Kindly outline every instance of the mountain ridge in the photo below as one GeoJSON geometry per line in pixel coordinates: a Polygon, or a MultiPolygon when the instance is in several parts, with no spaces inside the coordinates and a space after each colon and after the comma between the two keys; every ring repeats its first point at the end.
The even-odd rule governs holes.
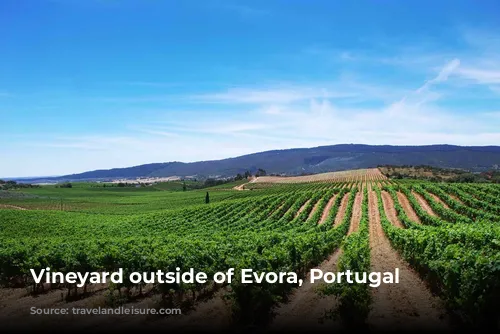
{"type": "Polygon", "coordinates": [[[500,146],[462,146],[445,144],[431,145],[378,145],[356,144],[339,144],[306,148],[299,148],[272,150],[253,153],[224,159],[189,162],[176,161],[144,164],[128,167],[96,170],[62,176],[31,179],[21,179],[25,182],[43,180],[57,181],[70,180],[75,181],[82,180],[100,180],[121,178],[158,177],[178,176],[182,177],[195,176],[200,178],[215,177],[229,177],[247,171],[254,172],[259,168],[265,169],[268,173],[290,175],[299,175],[305,173],[318,173],[343,170],[375,167],[381,165],[426,165],[444,168],[458,168],[478,172],[490,169],[497,169],[500,164],[500,146]]]}

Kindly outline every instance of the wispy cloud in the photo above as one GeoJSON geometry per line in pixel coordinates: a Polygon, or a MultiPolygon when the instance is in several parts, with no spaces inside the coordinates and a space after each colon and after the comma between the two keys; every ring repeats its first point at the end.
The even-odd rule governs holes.
{"type": "Polygon", "coordinates": [[[185,99],[184,97],[178,95],[168,94],[163,94],[159,95],[149,95],[115,96],[92,97],[85,99],[93,102],[114,103],[134,103],[157,102],[166,102],[185,99]]]}
{"type": "Polygon", "coordinates": [[[386,86],[379,84],[367,82],[357,78],[341,77],[329,82],[314,82],[308,85],[306,84],[299,85],[291,83],[285,83],[274,85],[266,85],[255,88],[253,87],[247,87],[233,88],[217,92],[193,95],[189,98],[195,102],[204,103],[209,103],[230,104],[234,105],[243,104],[252,104],[256,105],[263,104],[285,104],[296,103],[318,98],[322,99],[343,100],[355,102],[372,100],[383,101],[391,100],[408,91],[408,90],[402,87],[386,86]]]}
{"type": "MultiPolygon", "coordinates": [[[[145,96],[118,96],[114,98],[95,98],[95,102],[139,103],[146,102],[161,102],[168,106],[169,110],[156,109],[154,119],[146,120],[136,116],[126,129],[115,133],[92,135],[85,134],[66,137],[47,134],[43,140],[17,140],[25,146],[36,147],[37,152],[63,152],[69,159],[79,163],[82,171],[97,168],[124,167],[148,162],[212,160],[272,149],[280,149],[349,143],[415,145],[426,144],[490,145],[500,143],[500,100],[500,59],[488,43],[497,39],[489,34],[481,39],[476,31],[476,42],[470,43],[470,37],[462,38],[467,47],[450,53],[437,50],[414,52],[395,47],[392,53],[372,55],[368,51],[340,50],[330,55],[351,66],[352,71],[346,70],[331,76],[327,81],[314,80],[297,82],[269,81],[248,85],[219,86],[201,90],[192,89],[176,95],[162,94],[145,96]],[[393,72],[381,71],[378,76],[370,76],[364,71],[373,67],[380,70],[379,63],[392,68],[393,72]],[[178,103],[185,108],[189,105],[189,112],[174,111],[178,103]],[[489,98],[488,104],[480,103],[489,98]]],[[[168,90],[168,84],[137,81],[129,84],[168,90]]],[[[40,155],[47,171],[54,163],[40,155]]],[[[318,61],[311,49],[309,56],[312,61],[318,61]]],[[[74,163],[59,168],[74,168],[74,163]]]]}
{"type": "Polygon", "coordinates": [[[175,132],[170,131],[166,131],[164,128],[160,127],[151,127],[143,125],[141,126],[133,125],[128,127],[130,130],[151,135],[166,137],[179,137],[179,134],[175,132]]]}
{"type": "MultiPolygon", "coordinates": [[[[396,45],[391,48],[368,50],[363,49],[351,50],[339,49],[317,46],[305,49],[304,54],[309,55],[315,55],[331,61],[345,62],[352,66],[371,66],[375,64],[380,64],[385,66],[403,68],[408,72],[425,74],[429,74],[438,69],[442,70],[441,76],[434,79],[439,82],[443,80],[447,80],[450,75],[454,77],[450,84],[464,87],[471,84],[483,86],[493,92],[497,93],[500,82],[500,32],[487,32],[471,28],[460,30],[461,35],[457,36],[457,41],[463,43],[463,47],[452,50],[441,49],[434,47],[414,45],[410,47],[396,45]],[[441,68],[441,64],[446,60],[450,68],[441,68]]],[[[435,82],[427,82],[422,89],[426,89],[427,85],[435,82]]]]}
{"type": "Polygon", "coordinates": [[[458,68],[460,64],[460,60],[458,59],[454,59],[448,63],[441,69],[439,73],[434,79],[427,81],[425,85],[428,86],[437,83],[443,82],[447,80],[448,80],[448,78],[452,73],[452,72],[458,68]]]}
{"type": "Polygon", "coordinates": [[[433,65],[441,63],[447,59],[453,58],[457,56],[456,54],[448,51],[432,49],[425,47],[411,46],[413,47],[402,46],[395,44],[391,48],[377,49],[356,49],[352,50],[335,48],[326,46],[312,46],[304,48],[301,52],[305,57],[317,57],[323,61],[332,63],[347,64],[352,66],[357,65],[373,65],[390,67],[415,72],[425,72],[431,69],[433,65]]]}
{"type": "Polygon", "coordinates": [[[496,69],[474,68],[469,67],[460,69],[459,74],[463,77],[474,81],[480,84],[500,84],[500,69],[496,69]]]}
{"type": "Polygon", "coordinates": [[[109,147],[120,146],[131,148],[136,147],[134,148],[140,147],[142,140],[136,135],[107,135],[104,134],[100,135],[67,136],[47,136],[47,140],[42,140],[35,142],[31,141],[23,143],[25,146],[72,149],[79,149],[93,151],[108,151],[109,147]]]}
{"type": "Polygon", "coordinates": [[[440,94],[430,91],[430,88],[434,85],[447,81],[450,75],[459,67],[460,63],[460,59],[453,59],[444,66],[435,77],[427,81],[421,86],[416,90],[410,94],[405,96],[399,101],[390,106],[392,111],[406,109],[408,108],[408,104],[412,104],[416,106],[435,100],[439,99],[440,94]]]}
{"type": "Polygon", "coordinates": [[[481,29],[469,27],[463,27],[459,30],[462,40],[470,46],[481,51],[482,54],[489,53],[497,53],[500,49],[500,35],[497,30],[492,29],[490,30],[481,29]]]}
{"type": "Polygon", "coordinates": [[[288,103],[321,97],[322,98],[345,98],[357,96],[358,94],[354,92],[339,92],[333,91],[323,88],[301,87],[292,87],[290,88],[277,88],[257,89],[237,88],[228,90],[224,92],[196,95],[192,96],[193,99],[202,102],[226,103],[235,104],[244,104],[248,103],[252,104],[273,103],[288,103]]]}

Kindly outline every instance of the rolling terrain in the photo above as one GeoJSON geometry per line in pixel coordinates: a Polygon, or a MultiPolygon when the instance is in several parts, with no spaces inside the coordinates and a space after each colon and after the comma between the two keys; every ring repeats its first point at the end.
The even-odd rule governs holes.
{"type": "Polygon", "coordinates": [[[264,169],[268,174],[280,174],[291,175],[312,174],[357,169],[373,168],[382,165],[426,165],[444,168],[459,168],[477,172],[494,169],[498,169],[500,164],[500,146],[471,147],[447,145],[405,146],[343,144],[337,145],[308,148],[277,150],[256,153],[227,159],[187,163],[179,162],[154,163],[125,168],[117,168],[106,170],[97,170],[76,174],[47,178],[19,179],[20,182],[49,182],[69,180],[93,180],[130,179],[142,177],[196,177],[200,178],[215,177],[233,177],[237,174],[249,171],[253,174],[260,168],[264,169]]]}
{"type": "Polygon", "coordinates": [[[264,179],[243,184],[243,191],[233,184],[200,190],[178,191],[142,188],[81,188],[65,189],[50,187],[23,189],[29,196],[1,197],[0,202],[0,317],[6,329],[35,323],[42,328],[96,328],[125,329],[133,327],[207,330],[240,329],[250,325],[266,330],[331,330],[363,325],[373,329],[454,329],[466,326],[482,326],[498,329],[500,290],[500,256],[498,242],[500,235],[500,186],[492,184],[441,184],[419,181],[397,181],[384,179],[376,170],[364,169],[347,172],[299,178],[264,179]],[[81,288],[70,285],[35,285],[26,269],[51,267],[55,271],[115,270],[119,267],[144,271],[172,271],[178,265],[209,273],[234,268],[251,268],[257,271],[292,271],[307,281],[302,286],[274,283],[261,286],[241,283],[237,280],[231,284],[209,285],[128,284],[118,285],[89,284],[81,288]],[[89,307],[122,305],[126,307],[179,307],[183,316],[163,316],[63,317],[29,318],[27,305],[43,307],[89,307]],[[400,282],[384,284],[374,288],[364,284],[308,284],[307,279],[311,267],[329,271],[400,271],[400,282]],[[50,201],[58,196],[64,200],[61,207],[50,201]],[[210,203],[204,203],[206,191],[210,193],[210,203]]]}

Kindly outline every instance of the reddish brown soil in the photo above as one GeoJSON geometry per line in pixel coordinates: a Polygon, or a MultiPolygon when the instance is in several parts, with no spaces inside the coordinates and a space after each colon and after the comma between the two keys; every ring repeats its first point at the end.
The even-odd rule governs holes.
{"type": "Polygon", "coordinates": [[[371,176],[370,180],[386,180],[387,178],[380,170],[379,168],[373,168],[375,169],[371,169],[372,178],[371,176]]]}
{"type": "Polygon", "coordinates": [[[450,197],[456,201],[462,204],[464,203],[456,196],[452,194],[449,194],[450,197]]]}
{"type": "Polygon", "coordinates": [[[297,212],[295,216],[296,217],[297,217],[304,211],[306,207],[309,203],[312,200],[310,199],[306,201],[300,208],[297,212]]]}
{"type": "Polygon", "coordinates": [[[318,200],[311,210],[307,219],[307,220],[311,219],[311,218],[315,213],[316,212],[321,200],[318,200]]]}
{"type": "Polygon", "coordinates": [[[450,207],[437,196],[436,195],[429,192],[429,195],[436,201],[442,205],[446,208],[448,209],[450,207]]]}
{"type": "Polygon", "coordinates": [[[285,204],[285,202],[282,203],[274,210],[270,213],[269,212],[269,217],[273,215],[276,211],[280,210],[285,204]]]}
{"type": "Polygon", "coordinates": [[[399,268],[399,283],[382,283],[378,288],[372,288],[372,294],[373,298],[372,309],[367,320],[368,324],[375,329],[407,330],[424,329],[447,329],[447,321],[445,317],[445,310],[440,299],[432,295],[422,280],[407,264],[392,247],[383,230],[380,220],[377,203],[377,198],[374,191],[369,191],[369,215],[371,258],[371,272],[395,272],[395,268],[399,268]]]}
{"type": "Polygon", "coordinates": [[[336,216],[334,221],[334,225],[336,226],[340,224],[342,221],[345,215],[349,198],[349,193],[345,194],[342,200],[336,216]]]}
{"type": "Polygon", "coordinates": [[[372,181],[386,178],[376,167],[372,169],[363,169],[344,171],[323,173],[311,175],[301,176],[264,176],[260,177],[250,182],[265,183],[299,183],[322,182],[341,182],[346,180],[351,182],[362,181],[372,181]]]}
{"type": "Polygon", "coordinates": [[[319,222],[318,223],[319,225],[323,224],[326,220],[333,205],[338,195],[334,195],[328,202],[326,206],[325,207],[319,222]]]}
{"type": "MultiPolygon", "coordinates": [[[[381,227],[376,195],[369,187],[369,223],[372,271],[394,272],[395,268],[399,268],[400,284],[382,284],[373,290],[373,308],[367,321],[372,327],[398,329],[421,329],[421,325],[428,325],[428,329],[447,328],[447,319],[444,315],[444,309],[440,300],[432,295],[418,276],[399,256],[391,246],[381,227]]],[[[226,290],[222,289],[205,302],[196,302],[192,311],[182,315],[168,318],[151,318],[151,316],[134,316],[120,315],[114,316],[113,329],[126,329],[132,325],[141,324],[145,329],[160,324],[169,329],[195,329],[208,330],[231,324],[230,305],[222,298],[226,290]]],[[[332,330],[340,327],[340,323],[330,321],[318,322],[325,310],[333,308],[336,304],[335,296],[322,297],[316,290],[319,284],[310,284],[306,278],[303,285],[295,290],[287,303],[277,308],[277,316],[271,328],[288,328],[292,325],[298,328],[311,330],[322,329],[332,330]]],[[[72,303],[61,302],[61,290],[51,291],[38,297],[27,296],[24,289],[2,290],[0,296],[0,318],[9,317],[26,314],[26,319],[32,319],[28,314],[30,307],[91,307],[104,306],[106,287],[95,287],[94,295],[72,303]]],[[[68,316],[60,320],[47,317],[41,317],[34,320],[43,328],[44,322],[49,325],[55,321],[68,330],[85,328],[90,329],[101,328],[102,317],[68,316]]],[[[398,227],[403,227],[397,218],[391,197],[388,193],[382,192],[383,206],[390,221],[398,227]]],[[[361,214],[362,191],[355,198],[349,233],[357,230],[361,214]]],[[[337,250],[317,267],[325,271],[336,271],[338,259],[342,250],[337,250]]],[[[339,224],[345,216],[349,193],[342,198],[338,214],[335,218],[335,224],[339,224]]],[[[157,302],[157,294],[133,304],[134,308],[153,307],[157,302]]],[[[334,202],[332,197],[325,208],[320,223],[324,222],[334,202]]],[[[424,209],[430,209],[420,196],[415,194],[424,209]]],[[[398,195],[401,204],[404,208],[406,198],[398,195]]],[[[310,199],[300,208],[298,214],[303,211],[310,199]]],[[[27,329],[33,327],[28,320],[27,329]]],[[[131,307],[132,303],[128,303],[126,307],[131,307]]]]}
{"type": "Polygon", "coordinates": [[[400,228],[404,228],[404,227],[397,217],[397,213],[394,207],[393,201],[390,195],[390,194],[385,191],[381,192],[382,197],[384,210],[385,212],[387,217],[392,224],[400,228]]]}
{"type": "Polygon", "coordinates": [[[233,187],[234,190],[242,191],[245,190],[250,190],[248,189],[243,188],[249,183],[244,183],[246,184],[242,184],[238,186],[233,187]]]}
{"type": "Polygon", "coordinates": [[[424,198],[419,194],[415,192],[412,192],[412,193],[419,203],[423,210],[424,209],[429,215],[433,216],[437,216],[424,198]]]}
{"type": "Polygon", "coordinates": [[[406,214],[411,220],[415,222],[420,224],[421,222],[419,218],[415,212],[406,196],[403,193],[399,192],[397,193],[398,199],[406,214]]]}
{"type": "MultiPolygon", "coordinates": [[[[310,275],[308,274],[302,286],[295,289],[289,298],[288,302],[280,305],[274,310],[275,317],[269,329],[272,331],[292,328],[315,331],[318,330],[324,330],[334,328],[340,328],[340,323],[329,320],[325,320],[323,324],[320,320],[326,311],[335,307],[336,303],[336,296],[323,296],[316,291],[323,284],[319,283],[310,283],[309,279],[310,275]]],[[[327,259],[317,267],[324,272],[330,271],[337,272],[337,261],[341,254],[341,249],[338,249],[327,259]]]]}
{"type": "Polygon", "coordinates": [[[354,203],[353,208],[351,220],[348,232],[348,234],[352,233],[358,230],[362,212],[361,208],[362,208],[363,193],[362,188],[361,190],[357,192],[354,203]]]}
{"type": "MultiPolygon", "coordinates": [[[[312,284],[309,280],[310,275],[308,274],[302,286],[297,288],[290,297],[288,302],[277,307],[275,312],[276,316],[270,328],[272,330],[277,330],[289,328],[309,330],[323,330],[340,329],[342,324],[338,321],[323,319],[325,311],[331,310],[335,308],[337,303],[335,296],[323,296],[316,291],[324,284],[312,284]]],[[[323,263],[317,267],[324,272],[328,271],[337,272],[337,262],[342,253],[342,249],[339,248],[327,259],[323,263]]],[[[351,219],[351,226],[358,225],[361,215],[361,205],[362,197],[362,193],[358,192],[353,209],[353,216],[351,219]],[[355,218],[354,212],[358,212],[355,218]]],[[[349,194],[346,194],[342,200],[340,207],[335,220],[335,224],[339,224],[343,220],[347,206],[349,194]]],[[[350,227],[348,234],[352,233],[356,229],[350,227]]],[[[331,198],[330,202],[334,203],[331,198]]]]}

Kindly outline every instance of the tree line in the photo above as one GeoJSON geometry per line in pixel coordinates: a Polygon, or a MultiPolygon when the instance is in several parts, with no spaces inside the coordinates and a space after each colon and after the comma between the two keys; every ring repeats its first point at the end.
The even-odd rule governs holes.
{"type": "Polygon", "coordinates": [[[1,180],[0,178],[0,190],[9,190],[13,189],[30,188],[39,188],[42,186],[38,185],[35,185],[27,183],[18,183],[15,181],[9,181],[1,180]]]}
{"type": "MultiPolygon", "coordinates": [[[[252,176],[251,172],[247,170],[243,175],[239,173],[238,173],[234,179],[236,181],[244,179],[248,179],[248,178],[252,177],[252,176]]],[[[254,175],[255,177],[266,176],[267,174],[267,173],[264,169],[260,168],[258,168],[258,169],[254,175]]]]}

